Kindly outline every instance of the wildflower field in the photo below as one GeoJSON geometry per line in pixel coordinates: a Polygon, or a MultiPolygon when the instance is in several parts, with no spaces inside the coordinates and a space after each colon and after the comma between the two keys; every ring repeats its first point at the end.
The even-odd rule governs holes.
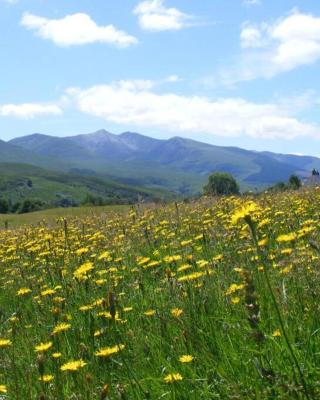
{"type": "Polygon", "coordinates": [[[277,194],[265,194],[255,198],[206,198],[194,203],[131,208],[128,212],[59,219],[54,225],[24,226],[0,231],[1,276],[0,281],[0,398],[17,400],[38,399],[130,399],[320,399],[320,188],[277,194]]]}

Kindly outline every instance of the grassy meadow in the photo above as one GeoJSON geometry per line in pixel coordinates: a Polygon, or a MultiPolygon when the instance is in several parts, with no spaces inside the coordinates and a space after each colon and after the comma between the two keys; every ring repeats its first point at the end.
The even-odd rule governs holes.
{"type": "Polygon", "coordinates": [[[10,223],[9,228],[0,230],[1,275],[0,280],[0,398],[16,400],[109,399],[316,399],[320,399],[320,188],[274,194],[265,194],[255,198],[244,197],[206,198],[193,203],[92,212],[58,215],[56,211],[41,213],[39,220],[32,214],[10,223]]]}
{"type": "Polygon", "coordinates": [[[72,218],[86,218],[91,217],[95,220],[98,216],[102,218],[114,213],[124,213],[130,209],[130,205],[115,205],[107,206],[85,206],[79,207],[57,208],[32,212],[33,213],[15,214],[0,214],[0,229],[5,227],[12,228],[20,227],[23,225],[48,225],[51,227],[61,223],[61,218],[67,219],[72,218]]]}

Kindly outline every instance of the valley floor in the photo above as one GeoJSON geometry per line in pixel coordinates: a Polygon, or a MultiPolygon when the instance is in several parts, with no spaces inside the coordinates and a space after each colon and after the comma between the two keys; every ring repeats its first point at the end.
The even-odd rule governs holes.
{"type": "Polygon", "coordinates": [[[22,214],[0,214],[0,228],[5,228],[7,223],[9,228],[15,228],[24,225],[29,225],[42,223],[44,222],[50,225],[56,224],[57,220],[63,218],[87,217],[91,216],[95,217],[101,215],[113,213],[124,213],[133,206],[121,205],[115,205],[113,206],[85,206],[79,207],[59,208],[44,210],[22,214]]]}

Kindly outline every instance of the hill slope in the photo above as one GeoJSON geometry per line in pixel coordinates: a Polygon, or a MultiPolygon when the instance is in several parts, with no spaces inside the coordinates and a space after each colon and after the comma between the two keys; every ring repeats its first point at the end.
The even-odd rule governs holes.
{"type": "Polygon", "coordinates": [[[74,205],[85,202],[88,197],[95,198],[100,197],[103,202],[107,204],[127,204],[138,201],[140,199],[150,200],[168,197],[171,193],[149,190],[144,188],[132,187],[98,177],[84,176],[51,171],[38,167],[26,164],[10,163],[0,163],[0,189],[1,197],[8,199],[11,203],[20,202],[27,198],[33,200],[40,200],[44,202],[49,206],[61,206],[74,205]]]}

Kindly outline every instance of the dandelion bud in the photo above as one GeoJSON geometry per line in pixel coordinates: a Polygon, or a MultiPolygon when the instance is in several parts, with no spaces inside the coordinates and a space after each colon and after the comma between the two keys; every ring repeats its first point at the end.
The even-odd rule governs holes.
{"type": "Polygon", "coordinates": [[[100,400],[105,400],[107,397],[110,387],[110,385],[109,384],[105,384],[103,387],[100,398],[100,400]]]}
{"type": "Polygon", "coordinates": [[[42,378],[44,374],[44,370],[45,358],[43,354],[41,354],[37,357],[38,369],[39,373],[41,377],[42,378]]]}
{"type": "Polygon", "coordinates": [[[85,375],[85,378],[86,380],[89,384],[93,382],[93,379],[92,375],[88,373],[88,374],[85,375]]]}

